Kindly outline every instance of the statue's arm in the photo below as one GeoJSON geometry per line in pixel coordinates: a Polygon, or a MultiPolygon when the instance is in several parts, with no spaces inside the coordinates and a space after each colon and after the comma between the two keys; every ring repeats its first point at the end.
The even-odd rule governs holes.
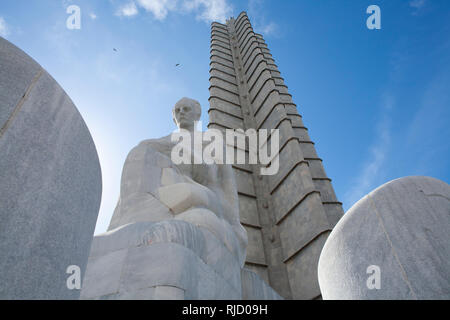
{"type": "MultiPolygon", "coordinates": [[[[153,139],[140,143],[145,145],[145,154],[140,155],[138,150],[136,156],[140,161],[144,167],[142,171],[146,172],[146,180],[143,181],[141,176],[130,167],[131,174],[138,175],[133,179],[141,181],[140,189],[145,188],[146,192],[152,195],[163,204],[174,214],[178,214],[192,207],[201,207],[209,209],[217,213],[220,208],[217,204],[216,195],[208,188],[194,181],[189,177],[182,173],[178,167],[173,163],[169,157],[158,150],[158,146],[155,146],[153,139]]],[[[130,164],[134,157],[130,152],[130,164]]]]}
{"type": "Polygon", "coordinates": [[[148,149],[147,141],[143,141],[132,149],[128,154],[122,170],[120,189],[120,196],[108,229],[110,230],[129,222],[141,220],[145,220],[158,221],[170,218],[172,214],[169,208],[157,198],[157,190],[160,184],[162,168],[169,163],[153,149],[148,149]]]}
{"type": "Polygon", "coordinates": [[[157,190],[161,182],[162,168],[171,166],[170,159],[165,159],[165,157],[151,146],[151,140],[145,140],[131,150],[128,155],[124,164],[121,179],[121,198],[130,196],[131,195],[147,193],[157,197],[157,190]]]}

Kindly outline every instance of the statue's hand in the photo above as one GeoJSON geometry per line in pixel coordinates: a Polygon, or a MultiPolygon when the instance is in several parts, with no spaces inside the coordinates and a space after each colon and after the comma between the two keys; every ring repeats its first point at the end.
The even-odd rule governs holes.
{"type": "Polygon", "coordinates": [[[214,203],[212,203],[210,193],[211,191],[204,187],[198,184],[187,183],[183,182],[160,187],[158,190],[159,200],[165,204],[175,215],[194,207],[201,207],[210,209],[214,209],[214,203]]]}

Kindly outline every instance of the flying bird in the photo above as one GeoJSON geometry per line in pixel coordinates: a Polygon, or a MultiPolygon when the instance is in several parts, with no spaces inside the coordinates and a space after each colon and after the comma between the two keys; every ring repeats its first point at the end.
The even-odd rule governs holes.
{"type": "Polygon", "coordinates": [[[115,48],[113,48],[113,51],[117,52],[117,49],[115,48]]]}
{"type": "Polygon", "coordinates": [[[179,64],[178,62],[175,66],[177,67],[181,65],[179,64]]]}

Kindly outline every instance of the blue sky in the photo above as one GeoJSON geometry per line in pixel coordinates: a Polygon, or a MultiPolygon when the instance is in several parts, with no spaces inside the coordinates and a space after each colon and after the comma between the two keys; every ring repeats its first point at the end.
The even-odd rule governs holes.
{"type": "Polygon", "coordinates": [[[18,46],[39,62],[60,84],[73,100],[88,125],[98,150],[103,174],[103,190],[102,203],[96,229],[97,234],[106,230],[118,198],[121,169],[129,150],[142,140],[167,135],[175,129],[170,109],[179,98],[188,96],[199,100],[203,108],[203,127],[208,123],[210,21],[237,15],[246,10],[256,31],[263,34],[314,142],[339,199],[346,210],[365,194],[389,180],[410,175],[427,175],[449,182],[450,176],[450,2],[446,0],[319,0],[276,1],[258,0],[2,0],[0,6],[0,34],[18,46]],[[366,8],[373,3],[381,8],[381,30],[369,30],[366,26],[366,8]],[[81,7],[81,30],[66,29],[67,8],[71,3],[81,7]]]}

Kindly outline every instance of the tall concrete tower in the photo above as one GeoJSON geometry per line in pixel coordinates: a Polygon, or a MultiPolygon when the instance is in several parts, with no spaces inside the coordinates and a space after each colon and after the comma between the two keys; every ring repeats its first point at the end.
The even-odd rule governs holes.
{"type": "Polygon", "coordinates": [[[210,94],[209,127],[221,130],[230,129],[279,129],[280,144],[279,159],[280,168],[277,174],[262,176],[257,165],[234,165],[240,203],[240,218],[248,233],[249,242],[247,252],[246,267],[256,272],[282,296],[289,299],[313,299],[320,298],[320,291],[317,278],[317,265],[321,250],[331,230],[343,214],[342,205],[336,198],[330,179],[326,175],[321,160],[318,156],[313,143],[282,78],[262,35],[255,33],[246,13],[242,12],[236,19],[231,18],[224,24],[213,22],[211,29],[210,94]]]}

